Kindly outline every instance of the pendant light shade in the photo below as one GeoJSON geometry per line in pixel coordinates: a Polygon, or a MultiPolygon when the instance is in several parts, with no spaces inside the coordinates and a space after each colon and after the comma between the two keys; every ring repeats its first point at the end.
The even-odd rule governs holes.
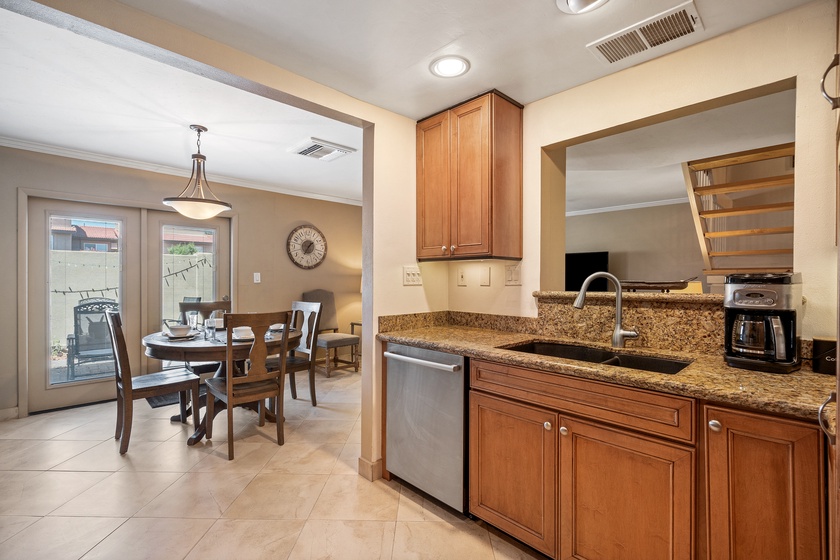
{"type": "Polygon", "coordinates": [[[608,0],[556,0],[556,4],[559,9],[564,12],[573,15],[586,13],[594,10],[606,4],[608,0]]]}
{"type": "Polygon", "coordinates": [[[191,125],[191,129],[197,132],[197,153],[192,155],[192,172],[187,187],[176,197],[163,198],[163,203],[173,208],[182,215],[194,219],[207,219],[215,216],[223,211],[231,209],[231,205],[218,199],[211,190],[205,175],[205,167],[206,157],[200,153],[200,134],[209,130],[201,125],[191,125]]]}

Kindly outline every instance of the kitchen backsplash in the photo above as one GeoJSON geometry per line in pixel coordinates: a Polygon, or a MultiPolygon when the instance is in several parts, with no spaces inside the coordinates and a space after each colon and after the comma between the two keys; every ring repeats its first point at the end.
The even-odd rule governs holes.
{"type": "MultiPolygon", "coordinates": [[[[615,319],[615,293],[591,292],[587,294],[585,307],[579,310],[571,306],[578,292],[534,292],[538,309],[538,318],[509,316],[453,311],[444,311],[379,317],[379,332],[401,331],[433,326],[456,325],[510,332],[532,333],[536,336],[573,339],[583,341],[610,343],[615,319]]],[[[636,346],[683,352],[723,355],[724,349],[724,321],[723,296],[715,294],[690,294],[635,292],[624,292],[623,297],[623,327],[636,327],[640,335],[638,339],[626,341],[628,347],[636,346]]],[[[802,340],[802,356],[808,360],[812,355],[812,340],[802,340]]]]}

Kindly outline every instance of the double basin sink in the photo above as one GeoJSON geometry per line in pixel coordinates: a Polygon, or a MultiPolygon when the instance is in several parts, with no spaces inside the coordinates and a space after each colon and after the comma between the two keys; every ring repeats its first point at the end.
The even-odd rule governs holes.
{"type": "Polygon", "coordinates": [[[509,350],[586,362],[617,366],[665,374],[676,374],[691,363],[688,361],[624,353],[620,351],[604,349],[572,344],[545,342],[533,342],[510,347],[504,349],[509,350]]]}

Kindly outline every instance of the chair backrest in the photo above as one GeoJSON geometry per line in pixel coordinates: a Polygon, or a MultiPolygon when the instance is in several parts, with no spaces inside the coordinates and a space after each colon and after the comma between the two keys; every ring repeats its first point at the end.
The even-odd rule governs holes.
{"type": "Polygon", "coordinates": [[[106,312],[110,310],[118,311],[120,305],[115,300],[104,298],[89,298],[74,307],[74,332],[76,344],[76,352],[81,353],[92,350],[106,350],[110,347],[109,330],[106,321],[106,312]]]}
{"type": "Polygon", "coordinates": [[[196,302],[183,301],[178,303],[180,315],[179,319],[182,324],[188,324],[187,313],[197,312],[201,315],[203,319],[208,319],[213,311],[220,310],[229,313],[231,310],[231,301],[227,300],[226,301],[196,302]]]}
{"type": "Polygon", "coordinates": [[[279,311],[281,312],[224,314],[224,326],[227,332],[226,355],[228,403],[232,402],[236,385],[276,379],[283,379],[286,372],[285,360],[279,360],[280,367],[269,370],[266,363],[268,355],[265,336],[271,326],[278,323],[283,325],[280,335],[282,339],[280,348],[273,350],[272,354],[286,355],[288,350],[288,334],[291,328],[291,311],[279,311]],[[231,373],[236,371],[236,360],[233,353],[233,346],[235,342],[232,335],[234,327],[247,326],[253,331],[254,337],[245,366],[246,370],[240,377],[231,373]]]}
{"type": "Polygon", "coordinates": [[[300,328],[301,334],[301,338],[298,346],[295,350],[307,353],[311,355],[312,348],[317,346],[317,338],[320,327],[320,317],[322,308],[322,304],[318,302],[314,302],[292,301],[292,325],[296,328],[300,328]]]}
{"type": "Polygon", "coordinates": [[[130,399],[132,386],[131,381],[131,372],[127,349],[121,321],[121,316],[117,310],[109,310],[105,312],[106,322],[111,346],[114,356],[115,368],[115,379],[118,390],[122,389],[127,399],[130,399]]]}
{"type": "Polygon", "coordinates": [[[321,289],[317,289],[308,292],[304,292],[302,299],[306,302],[320,302],[322,305],[320,320],[320,331],[333,330],[338,330],[338,322],[334,295],[332,291],[321,289]]]}

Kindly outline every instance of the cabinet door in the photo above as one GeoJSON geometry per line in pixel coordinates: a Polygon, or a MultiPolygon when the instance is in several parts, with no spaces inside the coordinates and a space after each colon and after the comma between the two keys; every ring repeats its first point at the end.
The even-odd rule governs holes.
{"type": "Polygon", "coordinates": [[[622,431],[563,417],[560,421],[560,552],[558,558],[588,560],[687,560],[692,559],[695,455],[692,449],[650,439],[622,431]]]}
{"type": "Polygon", "coordinates": [[[445,112],[418,123],[416,130],[417,158],[417,183],[416,187],[417,199],[417,257],[437,258],[449,256],[450,252],[450,146],[449,113],[445,112]]]}
{"type": "Polygon", "coordinates": [[[449,111],[451,136],[451,173],[450,180],[451,202],[451,242],[454,247],[453,256],[489,255],[491,250],[490,232],[491,182],[490,164],[491,96],[486,95],[449,111]]]}
{"type": "Polygon", "coordinates": [[[555,428],[557,415],[552,412],[471,391],[470,398],[470,512],[527,544],[553,557],[556,550],[556,513],[557,441],[555,428]]]}
{"type": "Polygon", "coordinates": [[[708,406],[704,414],[706,430],[707,500],[709,559],[714,560],[777,560],[809,560],[824,558],[824,529],[822,439],[818,428],[800,422],[708,406]]]}

